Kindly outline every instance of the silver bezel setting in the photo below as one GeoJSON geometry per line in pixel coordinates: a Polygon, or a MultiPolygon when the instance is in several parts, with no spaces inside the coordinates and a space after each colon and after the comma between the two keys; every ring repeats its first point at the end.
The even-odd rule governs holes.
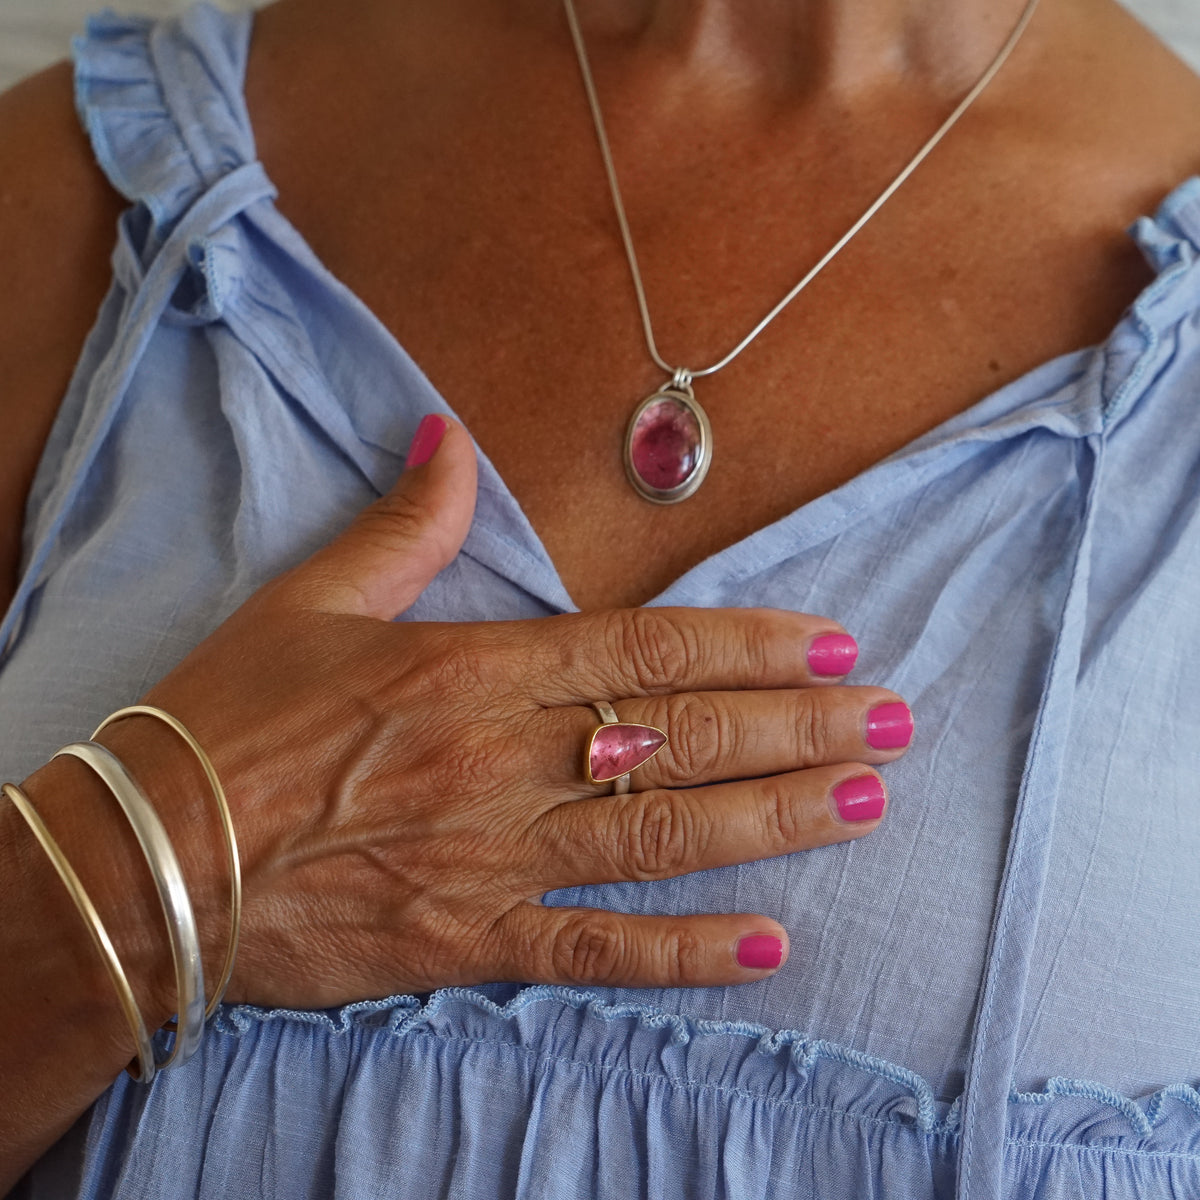
{"type": "Polygon", "coordinates": [[[624,443],[624,464],[627,477],[632,487],[645,499],[653,503],[664,505],[680,502],[694,494],[702,484],[711,465],[713,444],[711,425],[704,409],[696,399],[690,388],[682,388],[672,383],[665,385],[643,399],[635,409],[627,425],[624,443]],[[664,399],[675,401],[687,409],[696,420],[701,435],[695,466],[683,482],[670,489],[654,488],[639,476],[632,462],[632,438],[638,420],[648,407],[664,399]]]}

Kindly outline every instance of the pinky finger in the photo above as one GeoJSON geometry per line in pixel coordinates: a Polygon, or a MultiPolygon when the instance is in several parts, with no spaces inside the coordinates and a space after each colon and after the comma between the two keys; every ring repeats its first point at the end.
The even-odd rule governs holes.
{"type": "Polygon", "coordinates": [[[746,983],[769,976],[788,958],[788,935],[779,923],[754,915],[638,916],[597,909],[544,907],[534,903],[519,904],[493,926],[496,978],[568,985],[639,987],[695,987],[746,983]]]}

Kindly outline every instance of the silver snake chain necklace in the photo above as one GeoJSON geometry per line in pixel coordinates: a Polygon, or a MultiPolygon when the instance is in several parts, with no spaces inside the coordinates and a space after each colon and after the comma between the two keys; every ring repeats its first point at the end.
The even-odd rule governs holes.
{"type": "Polygon", "coordinates": [[[661,504],[676,503],[696,493],[712,462],[713,442],[710,420],[693,393],[692,381],[721,370],[741,354],[830,262],[895,193],[965,113],[1003,66],[1031,20],[1039,0],[1028,0],[1014,28],[990,65],[946,120],[856,222],[727,355],[701,370],[670,365],[657,350],[646,297],[584,42],[572,0],[562,0],[572,36],[640,312],[646,345],[652,359],[670,378],[636,406],[627,427],[624,445],[625,472],[632,486],[644,499],[661,504]]]}

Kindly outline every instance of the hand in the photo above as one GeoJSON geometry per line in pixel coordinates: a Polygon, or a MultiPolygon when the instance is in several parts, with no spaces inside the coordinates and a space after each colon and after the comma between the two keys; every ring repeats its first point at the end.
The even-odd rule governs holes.
{"type": "MultiPolygon", "coordinates": [[[[437,452],[323,550],[257,593],[146,697],[188,723],[212,757],[229,793],[244,859],[245,907],[239,957],[228,999],[305,1008],[488,979],[640,986],[727,984],[760,978],[770,970],[738,963],[738,946],[746,937],[788,938],[780,924],[760,915],[641,916],[542,906],[536,898],[549,889],[616,880],[653,880],[847,840],[876,828],[878,804],[860,821],[839,783],[877,779],[870,767],[903,753],[867,745],[869,713],[898,699],[882,688],[850,688],[812,672],[807,655],[815,639],[843,631],[827,619],[773,610],[636,609],[496,623],[393,623],[457,552],[471,522],[475,490],[473,449],[463,429],[449,422],[437,452]],[[584,779],[583,750],[598,719],[589,701],[612,699],[620,719],[658,726],[668,733],[668,747],[633,775],[633,793],[615,797],[584,779]]],[[[216,849],[205,864],[206,912],[223,921],[221,859],[216,849]]]]}

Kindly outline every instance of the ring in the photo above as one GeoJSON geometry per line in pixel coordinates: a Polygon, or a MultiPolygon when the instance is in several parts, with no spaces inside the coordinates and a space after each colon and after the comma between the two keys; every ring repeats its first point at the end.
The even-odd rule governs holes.
{"type": "Polygon", "coordinates": [[[594,729],[589,739],[585,755],[585,772],[589,784],[613,783],[613,795],[627,794],[631,789],[631,771],[652,759],[666,744],[668,735],[654,726],[620,722],[610,702],[596,700],[591,704],[603,722],[594,729]]]}

